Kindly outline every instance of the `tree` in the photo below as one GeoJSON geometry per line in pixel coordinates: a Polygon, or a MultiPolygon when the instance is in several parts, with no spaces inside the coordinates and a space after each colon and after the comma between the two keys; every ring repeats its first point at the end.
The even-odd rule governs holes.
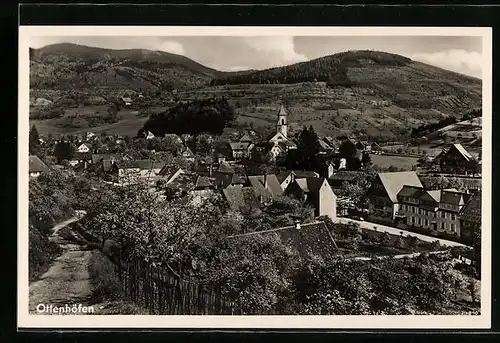
{"type": "Polygon", "coordinates": [[[418,238],[415,236],[409,236],[408,239],[408,245],[411,250],[415,252],[418,247],[418,238]]]}
{"type": "Polygon", "coordinates": [[[30,155],[37,155],[40,153],[41,147],[39,134],[37,129],[35,125],[32,125],[32,126],[29,132],[29,151],[30,155]]]}
{"type": "Polygon", "coordinates": [[[60,163],[64,160],[69,160],[74,156],[75,150],[73,144],[62,140],[55,144],[54,155],[58,163],[60,163]]]}
{"type": "Polygon", "coordinates": [[[403,249],[405,247],[405,243],[403,237],[400,237],[396,239],[394,243],[395,248],[399,249],[403,249]]]}
{"type": "Polygon", "coordinates": [[[340,157],[344,158],[347,160],[354,158],[357,152],[357,149],[354,143],[349,140],[344,140],[341,144],[339,148],[339,153],[340,157]]]}
{"type": "Polygon", "coordinates": [[[391,236],[387,232],[383,232],[379,237],[378,235],[378,241],[379,241],[381,245],[386,246],[390,246],[392,242],[391,236]]]}
{"type": "Polygon", "coordinates": [[[449,188],[450,182],[447,178],[442,175],[439,178],[435,179],[434,180],[429,186],[429,189],[434,189],[432,190],[441,189],[449,188]]]}
{"type": "Polygon", "coordinates": [[[366,152],[363,152],[361,162],[363,166],[365,168],[371,165],[372,163],[370,154],[366,152]]]}
{"type": "Polygon", "coordinates": [[[294,169],[298,168],[302,169],[317,170],[320,168],[320,162],[318,156],[321,147],[319,143],[318,136],[312,126],[308,127],[310,128],[304,127],[298,135],[297,144],[297,149],[293,149],[288,152],[285,159],[285,165],[290,169],[294,169]]]}

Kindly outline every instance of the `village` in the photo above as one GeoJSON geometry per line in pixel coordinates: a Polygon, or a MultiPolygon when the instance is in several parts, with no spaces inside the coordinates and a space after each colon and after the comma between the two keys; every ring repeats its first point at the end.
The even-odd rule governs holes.
{"type": "MultiPolygon", "coordinates": [[[[133,183],[145,183],[152,189],[167,198],[184,196],[199,204],[217,192],[222,195],[232,209],[239,211],[248,207],[258,208],[261,204],[269,204],[275,197],[290,196],[312,205],[315,217],[327,216],[333,221],[342,218],[364,222],[363,227],[372,228],[379,224],[464,243],[472,244],[472,232],[480,226],[481,200],[480,183],[465,186],[440,188],[435,186],[424,187],[421,178],[427,175],[424,168],[431,170],[433,174],[460,176],[466,178],[479,177],[480,162],[459,144],[452,144],[435,157],[424,156],[421,170],[376,173],[372,184],[364,184],[360,194],[346,192],[347,184],[355,184],[366,171],[362,163],[369,163],[369,154],[383,154],[381,147],[376,143],[355,140],[349,137],[318,137],[318,155],[322,157],[322,169],[310,170],[288,170],[284,168],[269,168],[262,173],[248,171],[248,161],[258,159],[272,165],[290,151],[297,148],[297,139],[289,135],[287,109],[282,105],[277,109],[276,132],[265,140],[258,139],[253,131],[245,132],[239,137],[231,137],[232,141],[218,142],[210,135],[204,137],[208,157],[193,153],[197,145],[192,136],[168,134],[160,138],[180,163],[168,163],[150,151],[150,158],[136,158],[117,149],[126,139],[120,136],[104,136],[89,132],[78,137],[64,138],[53,143],[55,151],[66,145],[75,152],[66,159],[60,158],[56,166],[77,173],[84,171],[98,176],[102,181],[119,187],[133,183]],[[352,157],[340,154],[341,150],[352,150],[352,157]],[[352,168],[353,163],[349,159],[357,161],[357,169],[352,168]],[[109,153],[109,146],[113,146],[117,152],[109,153]]],[[[37,156],[30,156],[29,168],[30,178],[50,170],[37,156]]],[[[140,139],[146,147],[159,138],[147,130],[140,139]]],[[[44,145],[44,138],[40,138],[40,144],[44,145]]]]}

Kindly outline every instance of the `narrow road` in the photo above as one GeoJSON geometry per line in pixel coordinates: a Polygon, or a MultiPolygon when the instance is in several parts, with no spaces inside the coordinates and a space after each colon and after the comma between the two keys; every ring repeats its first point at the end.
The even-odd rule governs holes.
{"type": "Polygon", "coordinates": [[[29,285],[29,307],[30,313],[37,314],[36,308],[40,304],[58,306],[72,305],[75,304],[90,305],[89,302],[92,298],[92,288],[88,271],[89,260],[91,255],[91,251],[82,250],[81,246],[70,242],[59,235],[60,230],[70,224],[77,221],[78,217],[74,217],[54,226],[49,240],[59,244],[63,251],[62,255],[57,258],[50,267],[48,271],[42,275],[40,279],[34,282],[29,285]]]}
{"type": "Polygon", "coordinates": [[[403,237],[410,236],[414,236],[423,241],[431,242],[438,241],[441,245],[446,246],[454,246],[467,247],[464,244],[452,241],[439,238],[416,233],[409,231],[404,230],[397,228],[366,221],[360,221],[348,218],[338,218],[338,222],[345,224],[352,222],[359,224],[361,228],[365,229],[374,230],[376,226],[376,231],[383,232],[399,236],[402,234],[403,237]]]}

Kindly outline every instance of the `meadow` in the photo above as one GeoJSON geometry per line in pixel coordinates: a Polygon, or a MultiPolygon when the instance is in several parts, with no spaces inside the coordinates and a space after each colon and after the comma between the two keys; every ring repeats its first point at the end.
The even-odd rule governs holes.
{"type": "MultiPolygon", "coordinates": [[[[67,117],[66,113],[64,117],[42,120],[30,120],[28,125],[35,125],[39,133],[45,135],[49,133],[57,135],[62,134],[76,134],[91,131],[97,133],[105,132],[109,134],[117,134],[125,136],[135,136],[140,128],[142,128],[143,124],[147,121],[148,117],[139,116],[138,111],[129,109],[122,109],[117,114],[117,122],[102,124],[95,127],[65,127],[61,125],[67,117]]],[[[80,108],[80,113],[87,113],[85,114],[96,113],[102,111],[101,107],[95,106],[88,106],[90,107],[80,108]]],[[[75,109],[69,109],[69,110],[73,111],[75,109]]]]}
{"type": "Polygon", "coordinates": [[[413,167],[416,167],[418,159],[419,158],[407,156],[378,155],[371,154],[370,156],[374,167],[379,167],[383,169],[388,168],[392,166],[406,171],[411,171],[413,167]]]}

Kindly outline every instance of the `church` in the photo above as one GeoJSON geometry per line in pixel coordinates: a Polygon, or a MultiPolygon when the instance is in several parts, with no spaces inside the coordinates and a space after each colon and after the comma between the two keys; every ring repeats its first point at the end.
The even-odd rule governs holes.
{"type": "Polygon", "coordinates": [[[297,148],[296,144],[289,138],[288,125],[288,113],[283,105],[281,105],[278,112],[277,116],[276,133],[268,140],[272,145],[270,152],[272,158],[275,159],[279,156],[287,152],[288,150],[297,148]]]}

